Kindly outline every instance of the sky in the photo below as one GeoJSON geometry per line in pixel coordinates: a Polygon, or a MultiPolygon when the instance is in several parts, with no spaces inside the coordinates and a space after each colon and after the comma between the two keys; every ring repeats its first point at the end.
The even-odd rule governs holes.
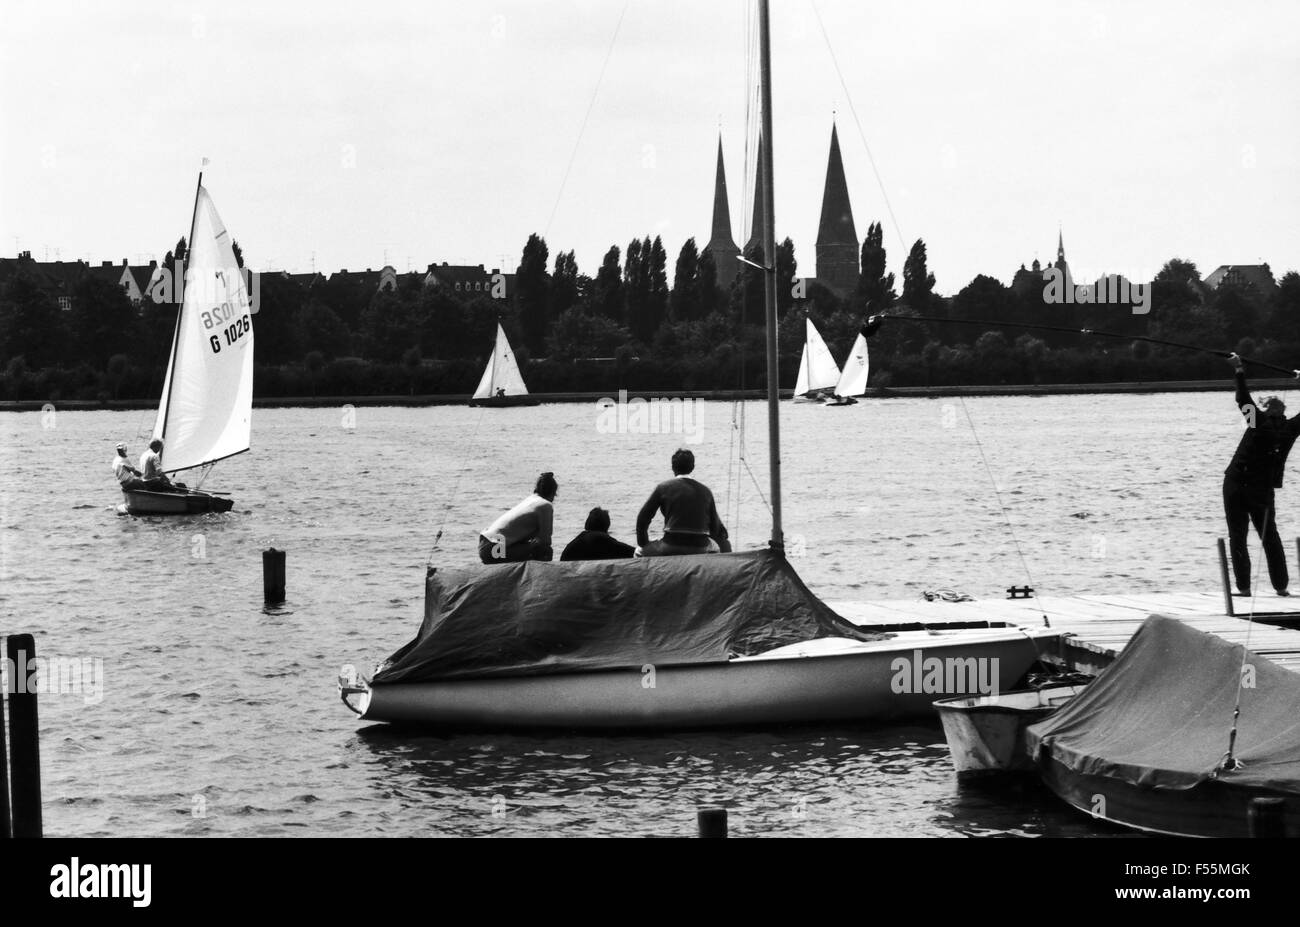
{"type": "MultiPolygon", "coordinates": [[[[209,158],[204,183],[251,266],[262,270],[419,269],[440,261],[513,269],[529,233],[543,233],[552,254],[573,248],[581,271],[593,275],[609,245],[661,234],[672,261],[687,237],[709,238],[717,141],[722,134],[736,240],[746,239],[752,172],[754,41],[752,4],[734,0],[547,0],[543,2],[84,3],[6,0],[0,45],[0,255],[29,249],[37,259],[144,261],[159,257],[188,229],[200,159],[209,158]]],[[[1174,255],[1195,261],[1204,275],[1222,263],[1269,263],[1277,274],[1300,266],[1300,6],[1294,2],[897,2],[893,0],[775,0],[772,23],[777,234],[794,240],[801,273],[811,274],[832,121],[837,121],[858,236],[881,220],[890,269],[899,276],[907,247],[924,238],[939,292],[954,293],[981,272],[1008,282],[1021,263],[1053,260],[1060,229],[1076,280],[1109,271],[1145,280],[1174,255]]]]}

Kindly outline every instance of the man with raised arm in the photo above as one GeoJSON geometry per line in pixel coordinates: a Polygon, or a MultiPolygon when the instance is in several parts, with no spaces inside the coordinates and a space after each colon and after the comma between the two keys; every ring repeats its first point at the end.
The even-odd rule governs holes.
{"type": "Polygon", "coordinates": [[[657,485],[639,512],[636,524],[637,556],[659,556],[730,552],[731,548],[727,532],[718,515],[713,495],[708,487],[691,477],[695,465],[694,454],[688,449],[680,449],[673,454],[671,462],[674,477],[657,485]],[[664,533],[660,539],[650,542],[648,533],[651,522],[661,510],[664,518],[664,533]]]}
{"type": "Polygon", "coordinates": [[[1288,419],[1285,415],[1285,405],[1280,397],[1268,397],[1257,407],[1247,388],[1243,361],[1235,353],[1229,356],[1235,367],[1236,403],[1246,421],[1245,432],[1225,473],[1223,493],[1234,579],[1239,595],[1250,595],[1251,563],[1248,551],[1249,530],[1252,525],[1261,538],[1271,583],[1278,595],[1288,596],[1289,577],[1284,547],[1277,527],[1274,490],[1282,486],[1286,459],[1300,432],[1300,414],[1288,419]]]}
{"type": "Polygon", "coordinates": [[[484,564],[511,563],[531,560],[552,561],[553,502],[559,487],[553,473],[545,472],[540,475],[531,494],[514,507],[500,516],[481,533],[478,546],[480,558],[484,564]]]}

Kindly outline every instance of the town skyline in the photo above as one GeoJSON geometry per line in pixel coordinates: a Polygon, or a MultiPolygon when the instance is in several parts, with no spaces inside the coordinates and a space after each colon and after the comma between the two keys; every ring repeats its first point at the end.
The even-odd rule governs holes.
{"type": "MultiPolygon", "coordinates": [[[[492,10],[384,5],[364,23],[350,23],[344,7],[326,4],[310,17],[235,4],[126,16],[54,5],[17,4],[2,42],[7,95],[0,108],[6,132],[0,146],[0,254],[30,250],[36,259],[158,259],[186,230],[200,158],[211,158],[204,181],[253,268],[296,272],[426,267],[430,260],[513,270],[528,234],[542,234],[554,252],[573,249],[582,272],[593,276],[606,248],[659,234],[671,255],[690,237],[702,248],[710,231],[716,146],[721,133],[735,240],[747,239],[754,139],[746,132],[742,9],[678,4],[503,4],[492,10]],[[71,60],[50,36],[103,35],[71,60]],[[113,36],[137,51],[120,56],[113,36]]],[[[904,5],[823,4],[775,11],[777,234],[795,241],[801,273],[813,266],[827,144],[837,124],[856,226],[882,222],[891,271],[898,273],[912,241],[925,239],[940,292],[954,292],[980,272],[1008,281],[1019,265],[1051,258],[1059,229],[1077,263],[1091,270],[1147,279],[1175,253],[1201,266],[1269,263],[1281,274],[1300,256],[1300,184],[1289,168],[1300,156],[1300,128],[1277,115],[1300,106],[1299,14],[1286,3],[1251,5],[1227,21],[1210,5],[1074,3],[1047,9],[1011,2],[978,12],[947,4],[919,13],[904,5]]]]}

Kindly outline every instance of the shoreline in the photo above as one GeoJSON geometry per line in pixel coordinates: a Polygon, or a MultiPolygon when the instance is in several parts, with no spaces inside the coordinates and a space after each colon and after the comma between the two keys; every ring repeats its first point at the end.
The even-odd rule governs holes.
{"type": "MultiPolygon", "coordinates": [[[[864,399],[932,397],[1028,396],[1148,393],[1230,391],[1235,387],[1232,379],[1183,381],[1139,381],[1085,384],[1023,384],[890,387],[872,387],[864,399]]],[[[470,394],[437,394],[433,395],[400,395],[293,397],[253,397],[254,408],[322,408],[349,405],[360,407],[394,406],[413,407],[442,406],[468,406],[470,394]]],[[[131,411],[157,408],[157,399],[131,399],[127,400],[70,400],[55,402],[44,400],[0,400],[0,412],[42,411],[47,404],[64,411],[131,411]]],[[[627,390],[627,399],[683,399],[714,401],[758,400],[766,398],[765,390],[627,390]]],[[[542,403],[593,403],[603,398],[617,399],[618,391],[531,393],[542,403]]],[[[1300,387],[1294,378],[1252,379],[1252,388],[1276,391],[1300,387]]],[[[793,390],[781,389],[782,400],[790,400],[793,390]]]]}

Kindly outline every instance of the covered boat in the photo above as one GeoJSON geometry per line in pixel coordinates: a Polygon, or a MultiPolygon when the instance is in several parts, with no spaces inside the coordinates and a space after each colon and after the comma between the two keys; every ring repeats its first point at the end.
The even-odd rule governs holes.
{"type": "Polygon", "coordinates": [[[770,549],[737,553],[623,560],[476,566],[428,572],[425,617],[418,636],[391,656],[371,679],[344,688],[345,699],[364,719],[480,728],[673,729],[855,720],[883,721],[932,715],[934,694],[976,694],[1012,688],[1056,637],[1055,632],[1000,628],[979,631],[880,633],[864,632],[836,614],[806,588],[786,559],[770,549]]]}
{"type": "Polygon", "coordinates": [[[1045,783],[1065,801],[1093,816],[1144,831],[1180,836],[1249,836],[1249,808],[1253,798],[1282,798],[1286,834],[1300,837],[1300,676],[1221,638],[1189,628],[1175,619],[1152,615],[1117,657],[1080,695],[1054,715],[1028,729],[1025,739],[1045,783]],[[1239,720],[1233,721],[1239,698],[1239,720]]]}
{"type": "Polygon", "coordinates": [[[529,395],[511,345],[500,323],[498,322],[493,352],[486,365],[480,381],[470,401],[470,406],[495,407],[530,405],[539,405],[539,400],[529,395]]]}
{"type": "MultiPolygon", "coordinates": [[[[199,177],[184,278],[184,289],[162,394],[152,437],[164,440],[163,468],[168,474],[203,467],[250,449],[254,353],[252,319],[254,311],[229,235],[199,177]]],[[[133,515],[179,515],[230,511],[234,502],[224,494],[191,489],[168,491],[123,488],[124,503],[118,511],[133,515]]]]}

